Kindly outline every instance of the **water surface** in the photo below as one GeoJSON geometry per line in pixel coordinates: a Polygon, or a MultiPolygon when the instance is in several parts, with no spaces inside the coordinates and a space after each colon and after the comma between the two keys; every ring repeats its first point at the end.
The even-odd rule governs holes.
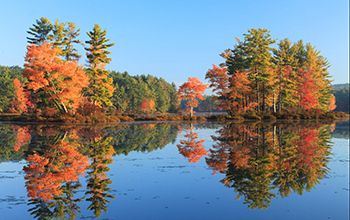
{"type": "Polygon", "coordinates": [[[349,122],[322,122],[310,121],[299,123],[271,123],[201,123],[195,124],[159,123],[105,124],[90,126],[82,126],[0,123],[0,219],[196,219],[349,219],[349,122]]]}

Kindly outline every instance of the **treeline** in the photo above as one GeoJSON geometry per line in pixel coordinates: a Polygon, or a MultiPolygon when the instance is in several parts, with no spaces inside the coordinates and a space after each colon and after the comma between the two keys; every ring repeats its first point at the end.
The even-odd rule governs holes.
{"type": "Polygon", "coordinates": [[[243,40],[238,39],[233,49],[227,49],[220,55],[225,61],[218,66],[214,64],[212,69],[207,72],[206,77],[210,82],[210,86],[216,94],[216,100],[220,101],[219,107],[221,107],[231,115],[235,115],[243,112],[252,111],[269,111],[278,112],[282,111],[291,112],[314,111],[314,110],[325,111],[332,111],[335,107],[335,101],[334,96],[331,92],[332,88],[328,69],[330,65],[326,58],[322,56],[316,48],[309,43],[305,44],[301,39],[294,44],[286,38],[277,43],[277,47],[272,47],[277,41],[271,38],[270,31],[261,28],[248,30],[243,40]]]}
{"type": "Polygon", "coordinates": [[[145,75],[130,76],[127,72],[122,73],[114,71],[111,71],[110,77],[114,78],[113,79],[113,83],[115,90],[111,99],[114,107],[122,112],[131,112],[136,113],[141,111],[146,112],[159,112],[163,113],[168,112],[175,112],[179,110],[178,100],[176,96],[176,86],[173,82],[171,84],[167,82],[162,78],[155,77],[150,75],[145,76],[145,75]],[[151,107],[149,104],[151,100],[154,102],[154,106],[151,107]]]}
{"type": "Polygon", "coordinates": [[[0,112],[7,112],[9,111],[9,107],[12,100],[15,99],[15,95],[16,89],[14,85],[14,80],[15,78],[19,79],[21,83],[25,83],[25,80],[22,74],[23,74],[24,69],[18,66],[14,66],[10,67],[2,66],[0,64],[0,112]]]}
{"type": "MultiPolygon", "coordinates": [[[[198,100],[198,106],[193,108],[194,111],[197,112],[222,112],[222,109],[216,105],[220,104],[219,103],[219,101],[214,99],[214,95],[203,95],[204,99],[202,100],[198,100]]],[[[185,105],[186,101],[187,100],[182,100],[181,103],[181,109],[185,109],[187,106],[185,105]]]]}
{"type": "Polygon", "coordinates": [[[335,97],[336,102],[336,106],[335,111],[340,111],[349,113],[349,83],[345,84],[337,84],[333,85],[333,93],[335,97]]]}
{"type": "MultiPolygon", "coordinates": [[[[178,100],[176,96],[176,85],[173,83],[170,84],[163,79],[149,75],[133,76],[129,75],[128,72],[121,73],[115,71],[111,71],[109,77],[113,78],[113,86],[117,89],[115,89],[111,98],[110,99],[113,105],[110,109],[115,109],[121,112],[125,112],[134,113],[143,112],[141,106],[145,99],[148,102],[152,100],[155,102],[153,109],[146,109],[146,112],[175,112],[179,110],[178,100]]],[[[7,67],[5,66],[0,66],[0,112],[10,112],[11,102],[16,99],[16,88],[14,85],[14,79],[17,78],[23,85],[28,81],[23,76],[24,69],[18,66],[7,67]]]]}

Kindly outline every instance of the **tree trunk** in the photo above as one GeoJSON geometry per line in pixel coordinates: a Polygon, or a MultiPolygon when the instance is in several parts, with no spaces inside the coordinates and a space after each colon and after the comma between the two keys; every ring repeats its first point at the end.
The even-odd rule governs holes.
{"type": "Polygon", "coordinates": [[[276,107],[275,94],[275,90],[273,90],[273,110],[275,114],[276,112],[276,107]]]}
{"type": "Polygon", "coordinates": [[[262,110],[265,111],[265,82],[263,82],[263,95],[262,106],[262,110]]]}
{"type": "Polygon", "coordinates": [[[259,96],[259,88],[258,81],[256,82],[257,96],[257,105],[258,103],[257,107],[257,111],[261,110],[260,109],[259,96]]]}

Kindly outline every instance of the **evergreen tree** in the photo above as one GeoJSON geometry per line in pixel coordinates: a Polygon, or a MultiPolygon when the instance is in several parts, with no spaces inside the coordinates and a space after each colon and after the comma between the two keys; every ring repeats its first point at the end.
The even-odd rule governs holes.
{"type": "Polygon", "coordinates": [[[54,24],[53,27],[52,31],[53,33],[50,37],[53,42],[53,46],[56,47],[58,47],[62,49],[64,44],[65,44],[64,38],[66,37],[65,28],[65,23],[60,23],[58,19],[56,19],[54,24]]]}
{"type": "Polygon", "coordinates": [[[249,66],[250,77],[252,81],[255,85],[256,97],[257,102],[259,106],[258,109],[265,110],[265,103],[267,92],[267,87],[266,85],[269,80],[270,74],[268,70],[271,66],[272,57],[270,52],[271,50],[270,45],[276,42],[271,38],[270,31],[263,29],[259,28],[258,30],[254,29],[248,30],[249,34],[244,34],[245,38],[245,55],[246,61],[249,66]],[[261,104],[260,97],[260,90],[262,93],[262,102],[261,104]]]}
{"type": "Polygon", "coordinates": [[[106,38],[107,30],[102,31],[102,30],[98,24],[95,24],[93,30],[87,33],[90,39],[90,40],[85,42],[89,46],[85,48],[87,51],[88,64],[87,73],[90,78],[90,85],[86,89],[85,93],[91,103],[95,105],[100,106],[103,104],[107,106],[113,106],[109,98],[113,95],[114,88],[112,84],[112,78],[108,77],[110,72],[105,69],[105,66],[110,63],[112,59],[107,56],[110,52],[106,50],[114,45],[114,43],[108,44],[107,43],[110,39],[106,38]]]}
{"type": "MultiPolygon", "coordinates": [[[[297,101],[293,95],[296,91],[296,87],[295,83],[291,78],[295,75],[295,71],[297,71],[298,61],[296,57],[297,49],[298,48],[297,44],[293,44],[287,39],[281,40],[278,44],[278,49],[273,49],[275,70],[274,79],[275,77],[275,83],[274,96],[277,101],[278,111],[281,111],[285,105],[294,106],[297,101]]],[[[276,105],[274,100],[274,109],[276,112],[276,105]]]]}
{"type": "Polygon", "coordinates": [[[44,42],[50,39],[51,39],[50,33],[53,29],[53,25],[52,24],[47,18],[43,17],[41,17],[40,20],[36,20],[36,23],[38,24],[33,24],[33,27],[29,28],[29,32],[28,30],[27,33],[33,36],[31,37],[27,37],[28,41],[26,41],[30,44],[33,44],[40,45],[44,42]]]}
{"type": "MultiPolygon", "coordinates": [[[[258,28],[260,29],[254,29],[248,30],[248,33],[243,35],[245,35],[244,42],[237,38],[237,43],[233,50],[226,50],[221,56],[226,59],[226,62],[220,66],[226,66],[228,69],[228,75],[234,75],[238,71],[247,73],[249,77],[252,82],[252,91],[254,92],[256,103],[258,103],[258,110],[265,110],[266,105],[266,101],[269,90],[271,90],[271,86],[269,82],[271,79],[272,58],[270,45],[275,43],[275,40],[271,39],[270,31],[264,29],[258,28]],[[261,98],[261,92],[262,94],[262,101],[261,98]]],[[[251,97],[249,98],[252,100],[255,98],[251,97]]]]}
{"type": "Polygon", "coordinates": [[[68,21],[65,31],[65,44],[63,50],[63,55],[64,55],[66,60],[68,61],[69,60],[78,61],[81,56],[77,52],[77,48],[76,50],[73,46],[73,43],[83,45],[83,44],[80,40],[76,39],[80,34],[80,29],[76,29],[75,23],[69,22],[68,21]]]}

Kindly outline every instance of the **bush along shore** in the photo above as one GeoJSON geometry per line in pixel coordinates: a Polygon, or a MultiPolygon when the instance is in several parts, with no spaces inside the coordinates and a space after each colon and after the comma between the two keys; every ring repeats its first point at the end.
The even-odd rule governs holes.
{"type": "Polygon", "coordinates": [[[0,121],[30,122],[38,122],[42,123],[47,122],[75,124],[80,123],[96,123],[119,122],[148,121],[192,121],[215,120],[223,121],[232,120],[251,120],[255,121],[264,120],[320,120],[349,118],[349,114],[342,112],[334,112],[312,111],[304,111],[299,113],[283,112],[285,111],[275,113],[267,111],[256,112],[252,111],[247,113],[234,115],[223,114],[217,115],[205,114],[200,116],[196,115],[191,116],[179,114],[145,114],[141,115],[133,114],[102,114],[82,116],[77,114],[73,116],[68,115],[64,115],[53,117],[34,115],[3,114],[0,115],[0,121]]]}

